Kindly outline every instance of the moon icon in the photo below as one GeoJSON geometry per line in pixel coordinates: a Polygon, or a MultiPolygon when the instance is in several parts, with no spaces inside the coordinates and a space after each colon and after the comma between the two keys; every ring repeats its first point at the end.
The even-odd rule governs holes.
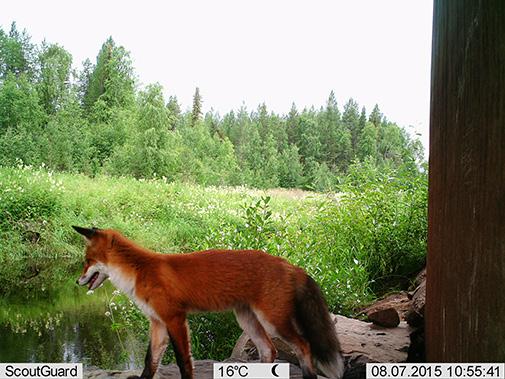
{"type": "Polygon", "coordinates": [[[280,377],[279,376],[276,372],[277,371],[275,371],[278,365],[279,364],[274,364],[276,365],[273,365],[271,370],[272,374],[276,377],[280,377]]]}

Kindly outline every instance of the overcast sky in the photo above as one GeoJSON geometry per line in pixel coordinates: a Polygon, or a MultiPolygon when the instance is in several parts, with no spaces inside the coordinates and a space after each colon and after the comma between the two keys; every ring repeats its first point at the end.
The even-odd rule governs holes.
{"type": "Polygon", "coordinates": [[[428,0],[410,1],[400,0],[366,1],[306,0],[230,0],[130,1],[92,0],[80,1],[60,0],[2,1],[0,13],[0,26],[7,31],[12,21],[16,21],[19,28],[26,28],[35,43],[40,43],[42,39],[62,45],[73,55],[75,67],[80,68],[83,60],[88,57],[94,62],[101,46],[108,36],[130,51],[140,83],[158,82],[164,87],[166,95],[177,95],[184,109],[190,107],[195,87],[199,86],[204,102],[204,111],[213,108],[223,114],[244,104],[251,110],[264,101],[268,108],[279,113],[287,113],[294,101],[300,109],[307,106],[324,104],[330,92],[334,90],[341,109],[350,96],[370,112],[376,102],[389,119],[421,134],[426,149],[428,140],[431,47],[432,2],[428,0]]]}

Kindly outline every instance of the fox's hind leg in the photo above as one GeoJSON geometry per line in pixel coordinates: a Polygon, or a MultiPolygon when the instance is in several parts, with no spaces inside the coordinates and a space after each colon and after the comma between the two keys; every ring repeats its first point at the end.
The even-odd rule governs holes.
{"type": "Polygon", "coordinates": [[[316,379],[317,377],[313,365],[311,352],[309,344],[298,332],[294,326],[291,321],[283,325],[276,325],[277,330],[281,338],[289,344],[293,349],[297,357],[301,367],[302,371],[303,379],[316,379]]]}
{"type": "Polygon", "coordinates": [[[235,315],[240,327],[252,340],[259,352],[261,362],[270,363],[274,361],[277,355],[277,351],[270,338],[254,313],[248,306],[240,306],[235,309],[235,315]]]}
{"type": "Polygon", "coordinates": [[[292,347],[299,361],[302,371],[303,379],[316,379],[317,377],[314,369],[310,347],[309,343],[302,337],[289,314],[279,311],[283,307],[280,307],[273,309],[265,307],[263,310],[255,309],[254,311],[259,321],[266,330],[273,336],[277,336],[281,338],[292,347]]]}

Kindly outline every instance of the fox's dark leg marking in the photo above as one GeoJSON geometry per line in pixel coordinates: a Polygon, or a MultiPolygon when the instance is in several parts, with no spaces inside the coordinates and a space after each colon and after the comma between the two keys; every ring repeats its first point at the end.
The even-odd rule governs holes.
{"type": "Polygon", "coordinates": [[[191,378],[188,374],[185,366],[185,360],[176,342],[172,339],[171,341],[174,352],[176,359],[177,364],[180,370],[181,375],[181,379],[190,378],[191,378]]]}
{"type": "Polygon", "coordinates": [[[145,359],[145,365],[142,373],[140,377],[141,378],[151,379],[154,375],[154,372],[151,371],[152,355],[151,344],[151,340],[150,340],[147,351],[145,359]]]}
{"type": "Polygon", "coordinates": [[[166,322],[171,341],[176,359],[181,375],[181,379],[193,379],[193,367],[189,342],[189,335],[187,322],[185,314],[181,314],[171,318],[166,322]]]}

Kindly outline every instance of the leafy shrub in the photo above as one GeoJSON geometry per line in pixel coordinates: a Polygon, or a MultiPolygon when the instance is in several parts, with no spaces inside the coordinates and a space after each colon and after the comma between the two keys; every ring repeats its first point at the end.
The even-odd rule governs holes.
{"type": "Polygon", "coordinates": [[[217,246],[230,249],[246,249],[267,250],[271,247],[273,238],[280,234],[278,227],[272,219],[272,211],[269,205],[271,198],[265,195],[258,200],[254,200],[251,204],[243,204],[241,207],[241,222],[237,223],[222,223],[207,236],[206,241],[206,248],[211,248],[217,246]]]}
{"type": "Polygon", "coordinates": [[[19,292],[31,296],[44,291],[51,286],[45,286],[46,282],[51,283],[49,278],[57,271],[65,271],[69,268],[55,267],[49,271],[45,269],[50,266],[47,257],[53,255],[52,251],[45,246],[37,243],[40,239],[45,238],[52,225],[53,221],[61,211],[61,199],[62,183],[53,176],[51,172],[43,170],[34,170],[28,167],[20,167],[20,169],[7,168],[0,170],[0,294],[5,295],[19,292]]]}
{"type": "Polygon", "coordinates": [[[40,222],[44,221],[47,222],[59,212],[61,204],[58,197],[62,188],[62,183],[52,177],[52,172],[34,171],[27,168],[23,170],[7,169],[0,171],[0,225],[2,229],[8,229],[14,227],[20,223],[33,221],[40,222]]]}
{"type": "Polygon", "coordinates": [[[352,247],[354,254],[365,266],[374,288],[380,291],[396,286],[405,285],[413,275],[421,269],[425,261],[427,237],[427,173],[397,170],[385,167],[380,169],[371,162],[354,163],[342,187],[344,194],[338,203],[328,207],[323,216],[329,222],[332,217],[348,219],[348,229],[340,232],[352,247]]]}
{"type": "Polygon", "coordinates": [[[322,218],[317,214],[329,204],[327,199],[316,199],[310,208],[303,211],[309,215],[309,219],[301,218],[299,213],[294,213],[288,215],[276,214],[271,210],[269,197],[263,197],[242,207],[241,218],[238,223],[224,223],[210,233],[206,241],[206,247],[216,247],[234,249],[260,249],[286,258],[292,263],[304,268],[321,286],[331,309],[343,313],[351,314],[355,306],[367,301],[371,294],[368,290],[368,276],[364,267],[348,257],[348,246],[341,245],[342,240],[334,241],[329,228],[322,224],[322,218]]]}

